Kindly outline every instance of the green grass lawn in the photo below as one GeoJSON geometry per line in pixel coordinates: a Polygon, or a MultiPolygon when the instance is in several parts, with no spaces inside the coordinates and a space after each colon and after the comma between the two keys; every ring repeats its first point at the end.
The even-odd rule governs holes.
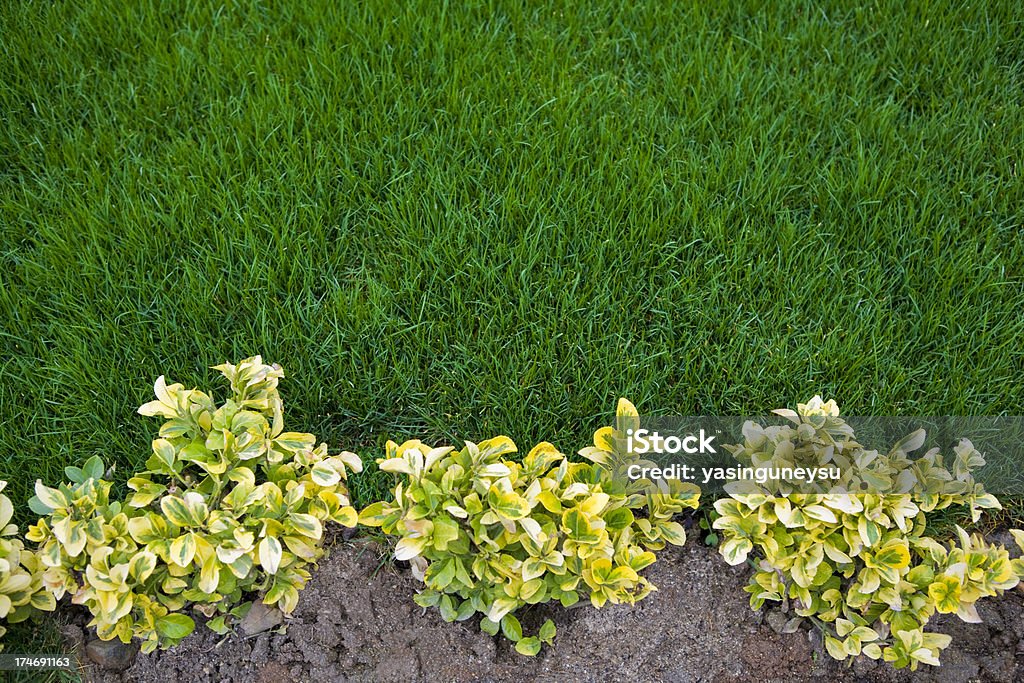
{"type": "MultiPolygon", "coordinates": [[[[221,387],[209,365],[258,353],[283,365],[289,426],[368,455],[388,437],[452,440],[507,434],[523,446],[544,439],[574,453],[626,395],[645,412],[700,414],[759,412],[823,393],[852,414],[1024,414],[1024,194],[1020,155],[1024,145],[1024,24],[1015,2],[831,3],[492,3],[472,11],[459,3],[343,3],[312,0],[302,3],[8,2],[0,14],[0,477],[19,506],[38,476],[55,484],[63,466],[99,454],[125,475],[144,461],[158,422],[135,415],[159,373],[189,385],[221,387]]],[[[382,490],[371,474],[352,486],[362,503],[382,490]]]]}

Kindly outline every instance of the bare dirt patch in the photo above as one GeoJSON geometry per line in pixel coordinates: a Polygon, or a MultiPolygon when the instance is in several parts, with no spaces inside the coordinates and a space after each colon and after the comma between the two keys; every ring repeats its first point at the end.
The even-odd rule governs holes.
{"type": "Polygon", "coordinates": [[[88,679],[97,683],[130,683],[148,681],[267,683],[291,681],[561,681],[584,680],[623,681],[885,681],[1019,681],[1024,673],[1017,649],[1024,636],[1021,595],[1016,592],[978,605],[986,624],[965,624],[952,617],[938,620],[935,629],[954,634],[954,642],[943,656],[944,667],[911,673],[863,660],[852,668],[830,660],[814,633],[776,634],[759,613],[751,612],[743,589],[749,570],[729,567],[695,538],[686,547],[667,549],[646,573],[660,589],[637,605],[571,609],[541,605],[522,616],[525,631],[533,631],[549,616],[557,623],[556,643],[532,660],[518,655],[506,642],[480,632],[475,620],[453,624],[444,623],[433,609],[425,612],[411,601],[417,584],[405,569],[380,562],[381,548],[366,539],[337,544],[320,564],[283,633],[219,636],[202,627],[173,650],[138,656],[124,673],[86,667],[88,679]]]}

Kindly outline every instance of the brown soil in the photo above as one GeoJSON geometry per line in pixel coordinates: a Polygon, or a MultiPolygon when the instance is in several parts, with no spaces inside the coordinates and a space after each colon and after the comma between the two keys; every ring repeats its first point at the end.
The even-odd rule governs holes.
{"type": "Polygon", "coordinates": [[[924,667],[914,674],[862,659],[852,668],[830,660],[814,633],[777,634],[764,621],[764,615],[751,611],[743,588],[749,569],[728,567],[715,552],[694,539],[684,548],[665,550],[645,573],[660,589],[636,606],[612,606],[602,609],[541,606],[522,616],[525,631],[532,632],[548,616],[557,623],[556,643],[533,659],[519,656],[506,642],[480,632],[475,619],[451,625],[442,621],[435,610],[424,611],[411,601],[417,584],[407,571],[381,561],[381,548],[367,540],[339,543],[321,563],[282,633],[219,636],[202,627],[173,650],[138,656],[123,674],[87,668],[87,678],[97,683],[127,683],[156,681],[265,683],[319,681],[700,681],[1018,681],[1024,679],[1024,667],[1017,648],[1024,635],[1020,592],[978,604],[986,624],[965,624],[954,618],[937,620],[934,628],[955,636],[939,668],[924,667]]]}

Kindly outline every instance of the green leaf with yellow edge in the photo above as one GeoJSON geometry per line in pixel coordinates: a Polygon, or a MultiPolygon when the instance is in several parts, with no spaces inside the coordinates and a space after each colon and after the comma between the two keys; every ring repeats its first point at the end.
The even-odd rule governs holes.
{"type": "Polygon", "coordinates": [[[281,449],[292,452],[307,450],[313,448],[317,438],[311,434],[295,432],[286,432],[277,436],[274,440],[275,446],[281,449]]]}
{"type": "Polygon", "coordinates": [[[258,554],[260,563],[264,570],[268,574],[273,575],[277,573],[283,554],[283,550],[280,542],[275,538],[271,536],[267,536],[258,543],[258,554]]]}
{"type": "Polygon", "coordinates": [[[341,480],[341,476],[337,470],[329,464],[324,462],[319,462],[314,465],[311,472],[311,477],[314,483],[319,486],[328,487],[334,486],[341,480]]]}
{"type": "Polygon", "coordinates": [[[163,616],[156,619],[156,629],[159,634],[164,637],[175,641],[179,641],[189,635],[194,630],[195,624],[191,618],[184,614],[176,613],[163,616]]]}
{"type": "Polygon", "coordinates": [[[565,511],[562,515],[562,526],[571,539],[592,539],[596,537],[594,533],[591,525],[586,515],[578,509],[574,508],[565,511]]]}
{"type": "Polygon", "coordinates": [[[735,566],[741,564],[746,560],[748,553],[752,550],[753,546],[749,539],[743,538],[730,538],[722,542],[719,547],[719,551],[721,555],[729,565],[735,566]]]}
{"type": "Polygon", "coordinates": [[[873,562],[879,567],[893,569],[901,569],[907,567],[910,561],[910,555],[909,550],[905,541],[898,539],[894,539],[886,543],[874,553],[873,562]]]}
{"type": "Polygon", "coordinates": [[[489,461],[504,455],[514,453],[518,450],[516,445],[508,436],[499,436],[479,443],[477,446],[482,457],[489,461]]]}
{"type": "Polygon", "coordinates": [[[204,593],[211,594],[217,592],[218,586],[221,580],[221,563],[216,558],[212,557],[203,562],[201,566],[198,586],[204,593]]]}
{"type": "Polygon", "coordinates": [[[318,540],[322,537],[323,531],[322,524],[317,518],[310,514],[304,513],[290,513],[287,518],[293,529],[300,534],[314,540],[318,540]]]}
{"type": "Polygon", "coordinates": [[[356,526],[359,520],[358,514],[353,506],[343,506],[336,511],[331,517],[332,521],[348,528],[352,528],[356,526]]]}
{"type": "Polygon", "coordinates": [[[154,553],[144,550],[134,555],[129,562],[128,569],[128,574],[139,583],[144,582],[152,573],[155,569],[157,564],[157,557],[154,553]]]}
{"type": "Polygon", "coordinates": [[[35,486],[35,496],[37,500],[51,512],[68,506],[70,502],[64,494],[58,490],[44,486],[41,480],[37,480],[35,486]]]}
{"type": "Polygon", "coordinates": [[[502,619],[500,623],[502,632],[511,642],[518,642],[522,637],[522,628],[518,619],[513,614],[507,614],[502,619]]]}
{"type": "Polygon", "coordinates": [[[171,544],[168,553],[170,560],[177,565],[181,567],[187,567],[191,564],[196,552],[197,546],[194,533],[186,532],[174,540],[171,544]]]}
{"type": "Polygon", "coordinates": [[[828,652],[833,658],[841,661],[846,659],[849,656],[844,647],[842,642],[831,636],[827,635],[825,637],[825,645],[828,652]]]}
{"type": "Polygon", "coordinates": [[[169,470],[173,468],[177,455],[176,450],[172,444],[166,439],[161,438],[153,441],[152,446],[153,452],[157,457],[169,470]]]}
{"type": "Polygon", "coordinates": [[[380,527],[390,512],[386,507],[386,503],[382,501],[378,501],[369,505],[359,512],[358,519],[359,524],[366,526],[375,527],[380,527]]]}
{"type": "Polygon", "coordinates": [[[496,486],[492,486],[488,494],[488,499],[491,509],[510,520],[518,520],[530,513],[531,506],[528,501],[521,496],[514,492],[502,492],[496,486]]]}
{"type": "Polygon", "coordinates": [[[660,522],[657,526],[662,538],[673,545],[680,546],[685,545],[686,539],[686,534],[684,528],[680,523],[672,521],[660,522]]]}
{"type": "Polygon", "coordinates": [[[541,645],[541,641],[535,636],[523,638],[516,642],[515,648],[518,653],[525,656],[535,656],[540,653],[541,645]]]}
{"type": "Polygon", "coordinates": [[[928,587],[928,595],[934,602],[936,610],[941,613],[956,613],[960,607],[960,600],[962,588],[960,580],[956,576],[943,575],[937,577],[928,587]]]}
{"type": "Polygon", "coordinates": [[[616,412],[616,421],[615,428],[623,434],[627,434],[631,430],[634,432],[640,428],[639,414],[636,408],[631,402],[624,398],[620,398],[617,405],[616,412]]]}

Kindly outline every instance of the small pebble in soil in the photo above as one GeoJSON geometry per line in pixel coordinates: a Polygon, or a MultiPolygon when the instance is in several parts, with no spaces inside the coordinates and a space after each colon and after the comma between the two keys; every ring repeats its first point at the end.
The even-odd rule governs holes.
{"type": "Polygon", "coordinates": [[[136,645],[123,643],[118,640],[103,641],[99,640],[93,640],[85,647],[88,658],[103,668],[114,671],[122,671],[128,668],[132,663],[138,650],[136,645]]]}
{"type": "Polygon", "coordinates": [[[769,626],[777,633],[784,633],[785,627],[790,617],[779,610],[774,610],[767,611],[766,620],[769,626]]]}

